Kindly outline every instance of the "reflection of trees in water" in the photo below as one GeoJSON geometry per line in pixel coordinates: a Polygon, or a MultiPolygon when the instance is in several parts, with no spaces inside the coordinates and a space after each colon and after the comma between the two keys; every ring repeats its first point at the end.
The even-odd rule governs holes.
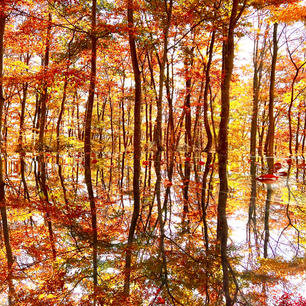
{"type": "MultiPolygon", "coordinates": [[[[13,224],[8,231],[13,264],[13,276],[21,274],[27,280],[21,290],[19,278],[14,278],[14,288],[19,299],[31,305],[29,295],[19,296],[25,292],[31,292],[32,301],[45,302],[49,299],[42,295],[50,279],[54,286],[46,293],[52,301],[51,294],[71,301],[74,293],[81,292],[80,300],[94,300],[94,292],[97,305],[103,301],[106,305],[113,298],[123,301],[125,245],[131,214],[131,188],[121,176],[127,174],[131,156],[127,155],[123,163],[122,156],[113,156],[111,166],[111,159],[94,157],[99,162],[91,163],[89,157],[77,156],[42,156],[36,158],[22,157],[5,159],[6,196],[7,224],[13,224]],[[43,282],[43,286],[30,289],[31,275],[35,275],[34,281],[43,282]]],[[[181,175],[184,171],[176,161],[185,159],[178,151],[172,158],[172,163],[161,165],[162,182],[160,191],[164,239],[164,249],[160,248],[160,225],[155,197],[155,184],[148,185],[148,165],[143,165],[141,173],[141,209],[133,246],[134,259],[131,266],[130,297],[135,305],[161,297],[174,305],[222,305],[224,296],[223,281],[221,270],[222,259],[216,248],[217,220],[217,188],[215,156],[210,153],[200,157],[206,164],[198,165],[199,157],[190,159],[191,171],[188,192],[189,205],[188,220],[188,231],[184,230],[183,218],[184,192],[181,175]]],[[[273,189],[255,181],[256,174],[251,164],[251,181],[248,187],[249,176],[241,176],[237,189],[231,187],[231,195],[228,199],[227,213],[230,218],[228,243],[224,258],[228,273],[229,290],[232,300],[237,295],[237,302],[256,304],[256,298],[261,301],[265,292],[267,300],[275,283],[285,283],[283,276],[290,272],[298,274],[303,262],[296,255],[302,255],[304,216],[303,207],[299,205],[303,195],[290,179],[280,179],[273,189]],[[245,212],[246,245],[239,245],[240,238],[230,232],[236,225],[231,216],[245,212]],[[236,202],[236,197],[249,193],[249,201],[236,202]],[[266,261],[262,261],[263,255],[267,254],[266,261]],[[281,257],[286,251],[288,258],[281,257]]],[[[234,182],[229,175],[229,186],[234,182]]],[[[155,181],[154,171],[152,174],[151,182],[155,181]]],[[[6,248],[5,238],[2,247],[6,248]]],[[[3,230],[6,222],[2,222],[3,230]]]]}
{"type": "Polygon", "coordinates": [[[3,155],[6,161],[6,157],[4,154],[0,154],[0,207],[2,223],[2,230],[6,256],[7,266],[7,273],[4,274],[7,275],[8,291],[8,306],[14,305],[15,295],[15,291],[13,283],[13,266],[14,262],[12,249],[10,239],[10,232],[8,220],[7,215],[7,210],[5,196],[5,186],[3,168],[3,155]]]}

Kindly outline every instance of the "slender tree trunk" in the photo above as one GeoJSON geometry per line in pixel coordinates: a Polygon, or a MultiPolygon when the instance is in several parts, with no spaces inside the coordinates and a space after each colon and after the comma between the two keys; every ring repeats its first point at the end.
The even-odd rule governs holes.
{"type": "Polygon", "coordinates": [[[168,135],[167,144],[167,155],[169,152],[169,148],[170,150],[170,154],[172,154],[175,149],[175,132],[174,123],[173,104],[173,94],[171,93],[170,86],[170,78],[169,63],[167,63],[167,77],[165,81],[165,85],[167,94],[168,107],[169,111],[168,128],[167,135],[168,135]]]}
{"type": "Polygon", "coordinates": [[[130,290],[130,279],[132,252],[131,248],[134,240],[134,236],[139,215],[140,209],[140,175],[141,169],[140,165],[141,153],[141,103],[142,99],[141,88],[141,75],[138,62],[135,37],[134,20],[133,16],[134,12],[134,0],[127,0],[127,16],[128,22],[129,42],[130,52],[133,70],[135,85],[134,112],[134,154],[133,163],[134,167],[133,180],[133,194],[134,200],[133,213],[129,231],[126,255],[125,277],[124,284],[124,294],[128,297],[130,290]]]}
{"type": "Polygon", "coordinates": [[[213,55],[213,51],[215,39],[215,31],[216,33],[215,29],[212,34],[212,35],[209,48],[208,57],[209,55],[208,60],[205,72],[205,84],[203,100],[204,106],[203,105],[204,111],[204,124],[207,137],[207,142],[206,146],[204,150],[205,152],[209,152],[211,150],[212,144],[212,134],[209,123],[208,116],[208,99],[210,80],[210,69],[212,61],[213,55]]]}
{"type": "Polygon", "coordinates": [[[90,154],[85,154],[85,181],[87,188],[90,205],[91,217],[91,222],[93,235],[92,240],[92,249],[93,271],[93,284],[94,288],[93,305],[96,306],[98,278],[98,269],[97,246],[97,223],[96,208],[92,184],[90,158],[91,160],[90,154]]]}
{"type": "Polygon", "coordinates": [[[24,199],[26,200],[30,200],[29,189],[27,185],[25,174],[25,163],[24,158],[22,152],[20,155],[20,168],[21,180],[23,184],[24,192],[24,199]]]}
{"type": "Polygon", "coordinates": [[[2,152],[1,154],[0,152],[0,209],[2,221],[2,225],[3,237],[6,253],[7,267],[8,274],[7,279],[9,292],[8,293],[8,304],[9,306],[13,306],[14,304],[14,295],[13,276],[13,264],[14,262],[13,255],[10,242],[9,226],[7,218],[7,211],[5,197],[5,184],[3,180],[2,152]]]}
{"type": "Polygon", "coordinates": [[[267,184],[267,196],[265,205],[264,222],[264,258],[267,258],[268,256],[268,247],[270,234],[269,227],[269,220],[270,208],[272,193],[272,189],[271,184],[267,184]]]}
{"type": "Polygon", "coordinates": [[[187,49],[185,56],[185,78],[186,94],[184,106],[185,114],[185,151],[184,174],[184,178],[183,197],[184,201],[183,212],[183,227],[188,224],[185,219],[188,212],[189,201],[188,197],[190,176],[191,172],[191,164],[190,166],[192,148],[193,142],[192,144],[191,125],[191,104],[190,106],[191,98],[191,82],[192,80],[191,75],[191,71],[193,63],[193,49],[187,49]]]}
{"type": "MultiPolygon", "coordinates": [[[[257,131],[258,125],[257,127],[258,115],[259,94],[261,83],[263,64],[263,58],[266,46],[266,39],[264,39],[262,49],[263,50],[259,51],[259,33],[254,38],[253,61],[254,68],[253,81],[253,100],[252,113],[251,126],[250,149],[250,153],[251,157],[256,156],[257,131]]],[[[257,22],[260,24],[260,21],[257,22]]]]}
{"type": "Polygon", "coordinates": [[[234,30],[237,24],[238,19],[242,11],[238,11],[239,0],[232,0],[232,6],[230,20],[226,34],[226,36],[223,41],[222,58],[222,70],[221,93],[221,119],[219,127],[218,146],[219,176],[220,182],[218,203],[217,214],[218,218],[217,223],[217,238],[220,245],[221,260],[223,275],[223,288],[226,301],[226,306],[232,306],[234,302],[230,295],[230,286],[229,269],[227,257],[227,250],[228,228],[226,214],[226,209],[228,193],[227,167],[228,159],[228,128],[230,104],[230,85],[233,67],[234,53],[234,30]]]}
{"type": "Polygon", "coordinates": [[[14,289],[12,280],[13,276],[12,270],[14,261],[10,242],[9,227],[7,217],[6,207],[5,200],[5,184],[3,178],[2,152],[2,118],[4,102],[5,101],[3,93],[3,68],[4,46],[4,37],[6,17],[5,14],[6,9],[5,0],[0,0],[0,209],[2,221],[3,235],[6,252],[7,265],[8,271],[8,276],[7,278],[9,291],[8,296],[8,306],[14,305],[14,289]]]}
{"type": "MultiPolygon", "coordinates": [[[[210,167],[212,159],[212,153],[208,151],[205,167],[203,174],[202,181],[201,200],[202,219],[203,223],[204,240],[206,252],[210,251],[209,250],[208,225],[207,222],[207,213],[208,201],[206,201],[206,193],[209,194],[209,191],[207,187],[207,179],[210,169],[210,167]]],[[[208,197],[207,197],[208,200],[210,198],[208,197]]]]}
{"type": "MultiPolygon", "coordinates": [[[[305,144],[306,132],[306,112],[304,115],[304,120],[303,131],[302,146],[302,156],[304,153],[305,144]]],[[[304,97],[304,107],[306,107],[306,100],[304,97]]]]}
{"type": "Polygon", "coordinates": [[[5,22],[6,22],[5,9],[6,9],[5,0],[0,0],[0,141],[1,151],[2,149],[2,128],[3,124],[2,121],[4,102],[5,102],[3,90],[3,68],[4,48],[4,42],[5,22]]]}
{"type": "MultiPolygon", "coordinates": [[[[60,148],[60,129],[63,113],[64,113],[65,105],[66,98],[67,92],[68,79],[67,76],[65,76],[64,81],[63,96],[62,98],[60,110],[57,122],[56,131],[57,150],[58,152],[60,148]]],[[[67,69],[68,71],[68,68],[67,69]]]]}
{"type": "Polygon", "coordinates": [[[88,99],[86,107],[85,126],[84,138],[84,150],[85,154],[91,153],[91,127],[93,108],[95,92],[96,74],[97,47],[96,26],[96,12],[97,2],[96,0],[92,0],[91,23],[91,68],[90,79],[89,92],[88,99]]]}
{"type": "Polygon", "coordinates": [[[41,192],[42,192],[43,196],[41,196],[41,200],[45,205],[46,214],[45,212],[45,221],[47,225],[48,229],[49,236],[51,248],[52,252],[53,260],[55,260],[57,255],[55,243],[55,238],[51,217],[49,210],[50,210],[50,206],[48,190],[47,183],[46,166],[44,158],[44,156],[40,154],[37,158],[38,162],[38,174],[37,176],[41,192]]]}
{"type": "MultiPolygon", "coordinates": [[[[28,89],[28,82],[27,82],[23,84],[22,93],[21,104],[20,123],[19,129],[18,144],[18,149],[19,151],[23,151],[23,146],[24,128],[25,110],[27,97],[28,89]]],[[[30,57],[29,53],[28,55],[27,53],[26,56],[25,61],[26,65],[29,65],[30,57]]]]}
{"type": "MultiPolygon", "coordinates": [[[[40,106],[41,114],[40,112],[39,131],[39,137],[38,150],[41,151],[45,148],[44,139],[46,121],[47,111],[48,89],[48,81],[44,79],[42,87],[42,92],[41,97],[39,102],[40,106]]],[[[50,48],[51,32],[52,15],[49,11],[48,18],[48,23],[47,32],[46,45],[44,58],[43,65],[43,70],[44,74],[46,73],[49,65],[50,48]]],[[[44,78],[48,77],[45,74],[44,78]]]]}
{"type": "Polygon", "coordinates": [[[292,109],[294,101],[294,88],[295,82],[297,78],[299,73],[299,69],[297,69],[293,79],[292,81],[291,88],[291,94],[289,107],[288,112],[289,133],[289,149],[290,157],[292,154],[292,145],[293,137],[292,120],[292,109]]]}
{"type": "Polygon", "coordinates": [[[265,148],[265,152],[268,157],[268,162],[269,172],[272,173],[274,169],[274,134],[275,130],[274,109],[274,102],[275,80],[275,76],[276,66],[278,47],[277,33],[278,25],[277,23],[274,23],[273,30],[273,50],[271,68],[270,80],[269,97],[269,105],[268,114],[269,122],[266,143],[265,148]]]}
{"type": "Polygon", "coordinates": [[[18,146],[18,150],[21,151],[23,150],[23,145],[24,127],[25,109],[27,96],[28,84],[29,83],[25,83],[23,86],[23,94],[21,102],[21,106],[20,123],[19,127],[18,146]]]}
{"type": "MultiPolygon", "coordinates": [[[[296,132],[295,147],[295,154],[297,155],[299,148],[299,136],[300,132],[301,116],[301,112],[299,109],[298,114],[297,128],[296,132]]],[[[301,107],[302,106],[298,107],[301,108],[301,107]]]]}
{"type": "Polygon", "coordinates": [[[163,9],[165,14],[163,22],[164,26],[163,31],[164,36],[163,45],[163,51],[162,58],[160,64],[159,87],[159,91],[157,103],[157,114],[155,132],[155,138],[156,148],[154,164],[156,175],[156,192],[158,215],[158,220],[160,231],[160,242],[159,244],[160,254],[162,261],[161,270],[162,286],[165,282],[167,285],[167,263],[165,253],[164,241],[165,237],[164,228],[164,222],[162,213],[161,196],[161,157],[163,148],[162,141],[162,106],[163,94],[165,75],[165,67],[167,59],[168,39],[169,29],[171,21],[172,15],[172,0],[169,1],[169,6],[167,0],[165,0],[163,9]]]}
{"type": "Polygon", "coordinates": [[[256,215],[256,200],[257,192],[256,171],[256,157],[252,155],[251,158],[250,170],[251,184],[251,193],[249,207],[248,218],[247,229],[248,231],[247,236],[247,240],[250,244],[251,240],[251,233],[253,229],[256,243],[257,246],[257,242],[256,215]]]}

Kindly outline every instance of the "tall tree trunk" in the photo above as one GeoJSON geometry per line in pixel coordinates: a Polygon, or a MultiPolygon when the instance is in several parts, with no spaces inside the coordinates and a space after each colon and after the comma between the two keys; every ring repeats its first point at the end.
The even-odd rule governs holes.
{"type": "Polygon", "coordinates": [[[56,260],[57,252],[56,253],[55,238],[50,212],[50,206],[48,190],[47,181],[46,166],[45,159],[44,155],[40,154],[37,158],[38,164],[38,170],[37,177],[40,189],[40,193],[41,200],[44,204],[46,212],[44,218],[48,228],[49,237],[50,241],[50,244],[52,252],[53,260],[56,260]]]}
{"type": "Polygon", "coordinates": [[[217,213],[218,217],[217,224],[217,238],[220,245],[221,260],[223,275],[223,288],[226,301],[226,306],[231,306],[234,302],[230,295],[230,289],[229,266],[227,258],[227,250],[228,228],[226,214],[226,209],[228,193],[227,167],[228,159],[228,128],[230,104],[230,85],[233,67],[234,53],[234,30],[245,5],[245,1],[243,7],[238,10],[239,0],[233,0],[229,24],[223,41],[222,56],[222,70],[221,93],[221,120],[219,126],[218,145],[219,175],[220,182],[217,213]]]}
{"type": "Polygon", "coordinates": [[[294,94],[294,86],[299,73],[299,69],[297,69],[291,84],[291,94],[289,107],[288,112],[289,133],[289,149],[290,157],[292,154],[292,145],[293,137],[292,120],[292,110],[294,99],[295,101],[294,94]]]}
{"type": "MultiPolygon", "coordinates": [[[[295,74],[292,81],[291,86],[291,94],[289,107],[288,112],[289,132],[289,152],[291,156],[292,154],[292,146],[293,138],[292,119],[292,110],[293,104],[298,95],[294,96],[295,89],[294,87],[300,71],[306,63],[306,61],[305,61],[298,66],[295,62],[293,57],[294,51],[290,51],[288,41],[287,42],[287,48],[290,59],[295,69],[295,74]]],[[[296,142],[295,153],[297,153],[298,145],[298,138],[300,119],[300,113],[299,111],[298,120],[298,124],[296,138],[296,142]]]]}
{"type": "Polygon", "coordinates": [[[97,40],[96,33],[96,12],[97,2],[96,0],[92,0],[91,23],[91,68],[90,79],[89,92],[88,99],[86,107],[85,126],[84,152],[87,154],[91,152],[91,127],[93,108],[95,91],[96,75],[97,40]]]}
{"type": "Polygon", "coordinates": [[[93,235],[92,240],[92,250],[93,272],[93,280],[94,290],[93,301],[93,305],[96,306],[97,301],[97,292],[98,278],[98,274],[97,269],[98,269],[97,246],[97,223],[96,208],[92,184],[91,173],[90,158],[91,160],[90,154],[85,154],[85,181],[87,188],[90,205],[91,217],[91,222],[93,235]]]}
{"type": "MultiPolygon", "coordinates": [[[[266,46],[266,39],[264,38],[262,49],[263,50],[259,51],[259,33],[256,33],[256,36],[254,37],[253,60],[254,69],[253,78],[253,101],[252,110],[251,127],[250,148],[250,152],[251,158],[256,156],[257,131],[258,125],[257,127],[258,115],[259,93],[261,85],[262,72],[263,66],[263,57],[265,52],[266,46]]],[[[258,23],[260,27],[260,17],[258,17],[258,23]]]]}
{"type": "Polygon", "coordinates": [[[141,88],[141,75],[138,62],[135,38],[134,20],[133,16],[134,12],[134,0],[127,0],[127,14],[128,24],[129,44],[135,84],[134,111],[134,149],[133,164],[134,168],[133,179],[133,194],[134,200],[133,213],[129,231],[127,248],[126,255],[125,275],[124,286],[124,294],[128,297],[130,290],[130,276],[132,253],[132,249],[131,249],[133,241],[140,210],[140,188],[139,184],[141,168],[140,166],[141,152],[141,103],[142,99],[141,88]]]}
{"type": "Polygon", "coordinates": [[[191,164],[190,166],[192,148],[193,144],[192,142],[191,127],[191,104],[190,106],[191,98],[191,84],[192,82],[191,71],[193,63],[193,47],[190,51],[187,47],[186,49],[185,59],[184,63],[185,67],[185,77],[186,95],[184,104],[185,116],[185,153],[184,174],[184,178],[183,197],[184,201],[183,212],[183,227],[187,226],[189,222],[185,220],[188,212],[189,201],[188,197],[190,176],[191,172],[191,164]]]}
{"type": "Polygon", "coordinates": [[[268,256],[268,247],[270,234],[269,227],[269,220],[270,208],[272,193],[272,189],[271,184],[267,184],[267,195],[265,204],[264,223],[264,258],[267,258],[268,256]]]}
{"type": "Polygon", "coordinates": [[[23,93],[21,101],[21,105],[20,122],[19,128],[18,145],[18,150],[21,151],[23,150],[23,145],[24,127],[25,109],[27,96],[28,84],[29,83],[25,83],[24,85],[23,83],[23,93]]]}
{"type": "Polygon", "coordinates": [[[276,66],[278,47],[278,43],[277,34],[278,24],[274,22],[273,31],[273,50],[271,68],[270,80],[269,97],[269,105],[268,114],[269,122],[266,142],[265,147],[265,152],[268,157],[268,162],[269,172],[272,173],[274,169],[274,158],[273,160],[274,152],[274,134],[275,130],[274,109],[274,102],[275,80],[275,76],[276,66]]]}
{"type": "Polygon", "coordinates": [[[8,276],[7,278],[9,291],[8,296],[8,306],[14,305],[14,289],[12,280],[13,276],[12,274],[13,262],[14,262],[12,252],[10,241],[9,231],[9,227],[7,217],[5,199],[5,184],[3,178],[2,153],[2,118],[4,102],[5,101],[3,93],[3,68],[4,46],[4,37],[6,17],[5,13],[6,9],[5,0],[0,0],[0,209],[2,221],[3,235],[6,252],[7,265],[8,269],[8,276]]]}
{"type": "MultiPolygon", "coordinates": [[[[302,146],[301,151],[302,149],[302,155],[304,155],[305,142],[306,134],[306,112],[304,115],[304,120],[303,118],[304,122],[303,129],[302,142],[302,146]]],[[[306,107],[306,100],[304,97],[303,106],[306,107]]]]}
{"type": "MultiPolygon", "coordinates": [[[[39,101],[41,113],[40,112],[39,131],[39,137],[38,150],[41,151],[45,148],[44,139],[46,121],[47,111],[48,89],[48,82],[45,78],[48,76],[44,75],[44,79],[42,87],[42,91],[40,101],[39,101]]],[[[43,65],[43,73],[46,74],[49,64],[50,49],[51,31],[52,16],[50,12],[49,11],[48,17],[48,21],[47,34],[44,58],[43,65]]]]}
{"type": "Polygon", "coordinates": [[[205,72],[205,84],[203,100],[204,106],[203,105],[204,111],[204,124],[207,137],[207,142],[206,146],[204,150],[205,152],[209,152],[211,150],[212,144],[212,134],[209,123],[208,116],[208,97],[210,81],[210,69],[212,61],[213,55],[213,51],[215,39],[215,31],[216,33],[215,29],[212,34],[212,35],[209,48],[208,56],[208,60],[205,72]]]}
{"type": "Polygon", "coordinates": [[[0,153],[0,209],[2,222],[2,226],[3,238],[6,252],[7,268],[8,273],[7,277],[8,287],[8,304],[9,306],[14,305],[14,297],[13,274],[13,263],[14,263],[12,250],[10,242],[9,226],[7,218],[7,211],[5,197],[5,184],[3,178],[3,168],[2,153],[0,153]]]}
{"type": "MultiPolygon", "coordinates": [[[[22,85],[22,93],[21,104],[20,123],[19,128],[18,145],[18,149],[19,151],[23,151],[23,146],[24,128],[25,110],[27,97],[28,89],[28,82],[27,82],[22,85]]],[[[25,57],[25,64],[28,65],[29,65],[29,63],[31,55],[27,53],[25,57]]]]}
{"type": "Polygon", "coordinates": [[[4,48],[4,40],[5,24],[6,20],[5,11],[6,6],[5,4],[6,0],[0,0],[0,145],[2,150],[2,125],[3,127],[2,119],[4,103],[5,102],[3,90],[3,68],[4,48]]]}
{"type": "MultiPolygon", "coordinates": [[[[65,104],[67,92],[68,79],[66,74],[64,81],[63,96],[62,98],[60,110],[57,122],[56,131],[57,152],[60,148],[60,129],[63,113],[64,115],[65,104]]],[[[68,71],[68,66],[67,69],[68,71]]]]}
{"type": "Polygon", "coordinates": [[[159,84],[159,91],[157,103],[157,114],[155,130],[155,137],[156,149],[154,165],[156,174],[156,192],[158,215],[158,219],[160,231],[160,238],[159,249],[161,258],[162,260],[161,271],[162,286],[165,282],[167,285],[167,263],[165,253],[164,241],[165,237],[164,230],[164,222],[162,213],[161,196],[161,157],[163,148],[162,141],[162,106],[163,94],[165,75],[165,67],[167,59],[168,39],[169,29],[171,21],[172,15],[172,0],[169,1],[169,6],[167,0],[163,1],[164,7],[163,7],[165,15],[162,20],[163,26],[163,38],[164,36],[163,45],[163,51],[162,56],[159,67],[160,67],[159,84]]]}
{"type": "MultiPolygon", "coordinates": [[[[295,144],[295,155],[297,155],[299,148],[299,143],[300,145],[299,140],[300,129],[301,121],[301,112],[299,109],[298,114],[298,118],[297,125],[295,144]]],[[[301,105],[298,107],[301,108],[301,105]]]]}

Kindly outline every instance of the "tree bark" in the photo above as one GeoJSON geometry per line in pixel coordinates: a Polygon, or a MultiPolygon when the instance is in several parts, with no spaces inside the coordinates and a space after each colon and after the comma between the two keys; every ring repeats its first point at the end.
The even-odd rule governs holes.
{"type": "Polygon", "coordinates": [[[6,6],[5,4],[6,0],[0,0],[0,145],[2,150],[2,144],[1,146],[2,140],[2,124],[3,126],[2,120],[3,110],[5,99],[4,100],[3,85],[3,68],[4,48],[4,40],[5,24],[6,20],[5,11],[6,6]]]}
{"type": "Polygon", "coordinates": [[[133,16],[134,12],[134,0],[127,0],[127,15],[128,23],[129,45],[135,83],[134,112],[134,150],[133,165],[134,169],[133,178],[133,192],[134,202],[132,218],[129,231],[126,255],[125,275],[124,286],[124,294],[128,297],[130,290],[130,279],[132,252],[131,248],[134,240],[134,236],[135,232],[140,210],[140,175],[141,169],[140,165],[141,153],[141,104],[142,100],[141,83],[141,75],[138,62],[137,55],[135,36],[134,20],[133,16]]]}
{"type": "Polygon", "coordinates": [[[6,17],[5,12],[6,7],[5,0],[0,0],[0,209],[2,221],[3,235],[6,252],[7,265],[8,271],[8,276],[7,278],[9,291],[8,296],[8,306],[14,305],[14,289],[12,280],[13,276],[12,274],[13,262],[14,262],[13,257],[10,241],[9,231],[9,227],[7,217],[5,198],[5,184],[3,178],[2,155],[2,120],[3,108],[5,100],[3,93],[3,69],[4,47],[4,37],[6,17]]]}
{"type": "Polygon", "coordinates": [[[91,68],[90,79],[89,92],[88,99],[86,107],[85,124],[84,138],[84,150],[85,154],[89,154],[91,151],[91,127],[93,108],[95,91],[96,75],[97,46],[96,27],[96,12],[97,2],[96,0],[92,0],[91,23],[91,68]]]}
{"type": "MultiPolygon", "coordinates": [[[[258,110],[259,99],[259,95],[261,84],[262,73],[263,65],[263,57],[265,52],[266,46],[266,39],[264,38],[262,49],[263,50],[259,51],[259,33],[256,33],[256,36],[254,38],[253,61],[254,68],[253,79],[253,99],[252,112],[251,127],[250,148],[250,152],[251,158],[256,155],[257,132],[258,110]]],[[[258,23],[260,26],[260,21],[258,16],[258,23]]]]}
{"type": "MultiPolygon", "coordinates": [[[[57,151],[58,152],[60,148],[60,129],[63,113],[64,115],[65,104],[67,92],[68,79],[67,76],[65,76],[64,81],[63,96],[62,98],[60,110],[57,122],[56,131],[57,151]]],[[[68,71],[68,66],[67,69],[68,71]]]]}
{"type": "MultiPolygon", "coordinates": [[[[40,111],[41,111],[40,115],[39,126],[39,138],[38,149],[39,151],[43,151],[45,147],[44,140],[45,130],[47,111],[48,89],[48,82],[45,78],[48,76],[44,75],[44,79],[42,87],[42,92],[41,97],[39,102],[40,106],[40,111]]],[[[46,74],[49,64],[50,50],[51,30],[52,16],[50,12],[49,11],[48,18],[48,23],[47,32],[46,45],[43,64],[43,73],[46,74]]]]}
{"type": "Polygon", "coordinates": [[[268,157],[268,162],[269,172],[273,174],[274,166],[274,134],[275,130],[274,111],[274,102],[275,80],[275,76],[276,66],[278,47],[277,33],[278,25],[277,23],[274,23],[273,30],[273,50],[271,68],[270,80],[269,97],[269,103],[268,114],[269,122],[266,142],[265,147],[265,152],[268,157]]]}
{"type": "Polygon", "coordinates": [[[87,188],[89,201],[90,203],[91,219],[91,223],[93,235],[92,240],[92,247],[93,281],[93,305],[96,306],[97,302],[97,297],[98,275],[98,269],[97,246],[97,223],[96,208],[92,184],[90,158],[91,160],[90,154],[85,154],[85,181],[87,188]]]}
{"type": "Polygon", "coordinates": [[[234,53],[234,29],[245,5],[238,9],[239,4],[239,0],[233,0],[229,24],[223,41],[222,54],[222,70],[221,93],[221,120],[219,125],[218,146],[217,150],[219,163],[219,176],[220,182],[217,213],[217,239],[219,243],[223,276],[223,288],[226,301],[226,306],[231,306],[234,302],[230,295],[230,286],[229,269],[227,257],[227,250],[228,228],[226,214],[226,209],[228,193],[227,167],[228,159],[228,128],[230,104],[230,85],[233,67],[234,53]]]}
{"type": "Polygon", "coordinates": [[[209,152],[211,150],[212,144],[212,134],[209,123],[208,116],[208,97],[210,81],[210,69],[212,61],[213,55],[213,51],[215,39],[215,31],[216,33],[215,29],[212,34],[212,35],[210,43],[209,50],[208,56],[209,55],[207,64],[205,72],[205,84],[203,101],[204,105],[203,107],[204,111],[204,124],[207,137],[207,142],[206,146],[204,150],[205,152],[209,152]]]}
{"type": "Polygon", "coordinates": [[[269,227],[269,223],[270,207],[272,195],[272,189],[271,184],[267,184],[267,195],[265,204],[264,221],[264,258],[268,258],[268,247],[270,234],[269,227]]]}

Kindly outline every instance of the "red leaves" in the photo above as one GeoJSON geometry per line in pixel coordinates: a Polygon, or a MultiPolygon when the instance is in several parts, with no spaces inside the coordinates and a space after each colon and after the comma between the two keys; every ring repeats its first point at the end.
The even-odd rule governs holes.
{"type": "Polygon", "coordinates": [[[171,187],[172,186],[172,182],[166,179],[164,181],[164,185],[167,189],[167,187],[171,187]]]}
{"type": "Polygon", "coordinates": [[[146,167],[147,166],[150,164],[150,161],[146,160],[142,162],[142,165],[146,167]]]}
{"type": "Polygon", "coordinates": [[[165,299],[159,296],[158,296],[156,300],[156,303],[159,304],[165,304],[165,299]]]}
{"type": "Polygon", "coordinates": [[[287,294],[289,293],[284,293],[277,302],[276,306],[306,306],[306,301],[303,297],[299,296],[296,298],[292,297],[292,295],[287,294]]]}
{"type": "Polygon", "coordinates": [[[301,163],[297,165],[297,168],[301,169],[305,169],[306,168],[306,164],[305,161],[302,161],[301,163]]]}
{"type": "Polygon", "coordinates": [[[205,162],[200,160],[198,163],[200,166],[205,165],[205,162]]]}

